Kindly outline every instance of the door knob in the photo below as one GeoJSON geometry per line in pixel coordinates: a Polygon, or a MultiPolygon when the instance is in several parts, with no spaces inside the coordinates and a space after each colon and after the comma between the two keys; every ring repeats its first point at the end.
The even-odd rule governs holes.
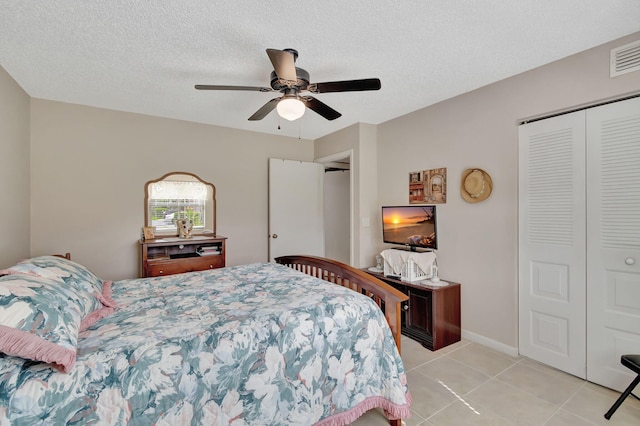
{"type": "Polygon", "coordinates": [[[635,263],[635,259],[633,258],[626,258],[625,260],[625,264],[630,265],[634,265],[635,263]]]}
{"type": "Polygon", "coordinates": [[[273,234],[272,237],[272,238],[277,239],[278,237],[278,235],[277,234],[273,234]]]}

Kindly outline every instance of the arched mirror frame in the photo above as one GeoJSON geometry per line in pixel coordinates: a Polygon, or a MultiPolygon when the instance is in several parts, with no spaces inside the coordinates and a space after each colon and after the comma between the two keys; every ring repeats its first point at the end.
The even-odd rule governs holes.
{"type": "MultiPolygon", "coordinates": [[[[149,216],[149,209],[150,189],[151,185],[162,181],[199,182],[206,186],[208,192],[207,197],[207,201],[205,207],[205,217],[204,230],[210,231],[214,237],[216,234],[216,187],[211,183],[203,180],[198,176],[192,173],[176,171],[177,172],[170,172],[157,179],[146,182],[144,190],[145,192],[144,204],[145,226],[149,227],[153,226],[151,218],[149,216]]],[[[167,235],[172,232],[168,231],[163,234],[167,235]]],[[[164,233],[160,231],[160,236],[164,233]]],[[[176,227],[176,234],[178,232],[176,227]]]]}

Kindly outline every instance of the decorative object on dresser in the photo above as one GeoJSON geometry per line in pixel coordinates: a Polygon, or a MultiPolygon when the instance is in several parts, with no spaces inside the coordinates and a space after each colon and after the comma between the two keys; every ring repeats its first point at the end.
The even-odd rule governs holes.
{"type": "Polygon", "coordinates": [[[176,222],[179,234],[179,238],[187,239],[191,238],[192,234],[193,226],[193,222],[188,218],[181,218],[183,219],[178,219],[176,222]]]}
{"type": "Polygon", "coordinates": [[[436,257],[435,252],[431,251],[425,252],[417,252],[393,249],[382,250],[381,255],[384,260],[383,272],[386,277],[398,278],[402,281],[411,282],[420,281],[432,278],[436,269],[436,257]]]}
{"type": "Polygon", "coordinates": [[[461,333],[460,284],[444,280],[435,283],[425,280],[418,282],[408,282],[386,276],[382,273],[376,273],[365,267],[364,271],[401,291],[408,296],[408,301],[404,302],[402,306],[401,333],[419,342],[426,348],[434,351],[461,340],[461,333]]]}
{"type": "Polygon", "coordinates": [[[143,239],[151,239],[155,238],[155,227],[151,226],[144,226],[143,229],[143,233],[142,235],[143,239]]]}

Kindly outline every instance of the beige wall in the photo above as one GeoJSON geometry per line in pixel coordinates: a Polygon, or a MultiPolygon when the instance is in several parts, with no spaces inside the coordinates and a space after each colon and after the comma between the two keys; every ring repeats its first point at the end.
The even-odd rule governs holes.
{"type": "Polygon", "coordinates": [[[350,235],[351,230],[350,215],[351,196],[350,189],[350,170],[345,170],[341,171],[335,171],[325,172],[324,177],[324,223],[325,245],[325,257],[327,257],[348,264],[351,262],[350,257],[351,242],[350,235]]]}
{"type": "Polygon", "coordinates": [[[269,157],[311,161],[313,157],[313,142],[193,123],[50,101],[33,99],[31,111],[31,198],[32,202],[31,255],[69,251],[75,259],[106,279],[117,279],[138,276],[137,242],[144,219],[144,183],[172,171],[185,171],[194,173],[217,187],[217,233],[228,237],[227,248],[227,265],[233,265],[267,260],[267,169],[269,157]]]}
{"type": "Polygon", "coordinates": [[[30,196],[29,185],[30,181],[29,172],[29,108],[30,98],[0,65],[0,197],[1,201],[0,216],[0,266],[8,266],[23,258],[29,257],[30,251],[30,196]]]}
{"type": "Polygon", "coordinates": [[[378,200],[380,204],[408,204],[408,172],[443,167],[447,168],[447,203],[438,206],[439,249],[437,253],[441,278],[462,282],[462,326],[466,334],[505,350],[515,351],[518,345],[517,322],[517,263],[518,241],[517,229],[518,139],[517,120],[640,90],[640,72],[630,73],[613,79],[609,79],[609,49],[639,39],[640,33],[636,34],[445,101],[378,126],[378,200]],[[460,178],[463,170],[471,167],[483,168],[492,176],[494,187],[491,197],[483,203],[469,204],[460,197],[460,178]]]}
{"type": "Polygon", "coordinates": [[[327,157],[341,152],[352,151],[352,163],[354,203],[352,215],[353,231],[353,247],[354,255],[353,266],[360,267],[369,266],[373,264],[377,250],[375,235],[371,231],[376,228],[375,209],[378,204],[377,181],[377,137],[376,126],[369,124],[360,123],[348,127],[332,134],[316,140],[315,147],[315,159],[327,157]]]}

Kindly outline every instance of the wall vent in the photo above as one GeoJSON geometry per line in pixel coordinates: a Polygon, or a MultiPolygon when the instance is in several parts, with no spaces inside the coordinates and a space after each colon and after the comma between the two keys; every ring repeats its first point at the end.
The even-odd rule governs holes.
{"type": "Polygon", "coordinates": [[[610,77],[616,77],[631,72],[640,70],[640,40],[615,48],[610,51],[610,77]]]}

